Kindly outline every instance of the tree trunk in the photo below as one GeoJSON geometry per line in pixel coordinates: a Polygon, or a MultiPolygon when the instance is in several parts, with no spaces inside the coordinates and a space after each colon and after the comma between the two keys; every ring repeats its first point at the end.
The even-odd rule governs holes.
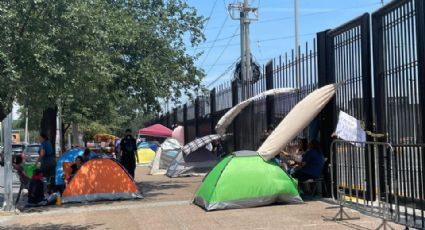
{"type": "Polygon", "coordinates": [[[6,118],[7,114],[7,113],[3,107],[1,105],[0,107],[0,122],[4,120],[6,118]]]}
{"type": "Polygon", "coordinates": [[[56,126],[56,122],[57,108],[48,108],[43,111],[43,113],[41,121],[41,133],[45,133],[48,137],[52,145],[54,151],[56,151],[55,145],[56,137],[56,131],[57,127],[56,126]]]}
{"type": "Polygon", "coordinates": [[[66,128],[64,124],[65,123],[61,123],[62,127],[62,138],[61,136],[62,143],[61,141],[62,145],[61,148],[63,154],[64,153],[66,149],[65,145],[66,147],[65,138],[65,134],[68,127],[69,129],[69,126],[66,128]]]}
{"type": "Polygon", "coordinates": [[[72,144],[74,147],[79,146],[81,145],[79,141],[79,134],[78,125],[77,123],[73,123],[72,126],[72,144]]]}

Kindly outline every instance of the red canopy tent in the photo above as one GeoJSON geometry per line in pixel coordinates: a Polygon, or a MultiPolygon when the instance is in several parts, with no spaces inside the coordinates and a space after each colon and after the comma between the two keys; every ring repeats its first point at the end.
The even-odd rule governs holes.
{"type": "Polygon", "coordinates": [[[172,135],[172,130],[171,130],[164,126],[160,124],[156,124],[139,130],[139,135],[143,135],[157,137],[171,137],[172,135]]]}

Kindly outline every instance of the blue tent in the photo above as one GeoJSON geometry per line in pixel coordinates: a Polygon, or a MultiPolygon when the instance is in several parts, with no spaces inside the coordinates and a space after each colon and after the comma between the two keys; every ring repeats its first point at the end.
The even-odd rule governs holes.
{"type": "Polygon", "coordinates": [[[159,146],[154,143],[146,142],[140,142],[137,146],[138,149],[143,148],[148,148],[152,149],[155,153],[156,151],[158,147],[159,146]]]}
{"type": "MultiPolygon", "coordinates": [[[[62,155],[63,156],[59,158],[56,164],[56,171],[55,184],[58,185],[64,185],[63,175],[63,164],[69,162],[74,162],[76,157],[78,156],[82,156],[85,150],[85,148],[82,148],[78,147],[69,150],[62,155]]],[[[95,158],[98,156],[92,151],[91,150],[90,157],[91,158],[95,158]]]]}

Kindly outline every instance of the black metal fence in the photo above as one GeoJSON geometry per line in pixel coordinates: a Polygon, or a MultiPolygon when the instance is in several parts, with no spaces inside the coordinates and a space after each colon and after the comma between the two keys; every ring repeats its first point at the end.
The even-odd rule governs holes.
{"type": "MultiPolygon", "coordinates": [[[[386,135],[385,141],[395,144],[394,149],[396,157],[396,167],[393,172],[397,177],[397,190],[392,192],[393,197],[398,201],[394,203],[398,212],[397,222],[414,227],[425,228],[424,215],[424,190],[425,180],[424,173],[425,163],[423,157],[424,152],[425,112],[425,94],[424,90],[425,82],[425,6],[424,0],[399,0],[389,4],[372,15],[373,55],[374,66],[375,104],[377,131],[386,135]]],[[[387,179],[381,177],[381,181],[387,179]]],[[[379,153],[381,158],[383,153],[379,153]]]]}
{"type": "MultiPolygon", "coordinates": [[[[300,100],[317,87],[343,81],[345,85],[312,123],[300,134],[311,139],[319,139],[322,145],[324,156],[329,158],[332,134],[336,126],[338,111],[343,111],[362,121],[365,130],[385,135],[385,139],[368,136],[368,141],[377,141],[391,143],[394,147],[397,168],[391,168],[392,172],[399,176],[397,191],[391,191],[393,199],[398,200],[396,206],[406,212],[404,223],[409,226],[424,227],[423,217],[425,184],[424,167],[424,149],[421,144],[425,142],[425,2],[421,0],[395,0],[372,14],[364,14],[334,29],[319,32],[312,46],[299,47],[300,56],[296,57],[294,51],[269,61],[263,68],[263,72],[260,78],[254,82],[229,81],[213,89],[207,97],[201,97],[158,118],[155,122],[170,126],[176,122],[184,123],[186,141],[214,132],[214,126],[224,113],[241,101],[269,89],[285,87],[291,87],[299,89],[296,93],[264,98],[259,99],[242,111],[228,130],[233,136],[227,143],[228,151],[243,149],[256,149],[261,143],[260,139],[267,126],[279,123],[300,100]]],[[[365,156],[375,155],[379,162],[383,162],[384,153],[378,149],[363,149],[356,155],[363,166],[355,168],[357,174],[371,179],[365,185],[356,188],[359,194],[371,194],[367,199],[373,199],[381,191],[387,191],[382,187],[391,177],[381,171],[385,169],[379,165],[375,168],[381,173],[371,173],[364,170],[375,163],[375,156],[369,159],[365,156]],[[380,181],[380,189],[375,188],[376,181],[380,181]],[[382,178],[374,178],[377,174],[382,178]]],[[[330,187],[330,171],[326,170],[323,174],[330,187]]],[[[401,216],[397,221],[402,222],[401,216]]]]}
{"type": "MultiPolygon", "coordinates": [[[[226,130],[234,135],[227,142],[228,151],[244,149],[257,149],[261,144],[261,137],[268,126],[277,125],[296,104],[309,93],[318,87],[317,62],[317,52],[314,40],[312,49],[306,43],[305,50],[299,50],[300,55],[297,59],[293,51],[291,55],[287,54],[271,61],[265,66],[263,66],[263,74],[255,81],[241,83],[237,80],[226,82],[211,90],[210,94],[196,99],[163,115],[150,123],[161,123],[166,126],[170,127],[174,124],[179,123],[184,125],[186,142],[193,140],[197,137],[214,133],[214,128],[217,122],[231,107],[244,100],[270,89],[279,88],[300,88],[296,93],[260,98],[248,106],[235,120],[231,126],[226,130]]],[[[300,135],[317,137],[319,128],[315,128],[308,128],[300,135]]]]}

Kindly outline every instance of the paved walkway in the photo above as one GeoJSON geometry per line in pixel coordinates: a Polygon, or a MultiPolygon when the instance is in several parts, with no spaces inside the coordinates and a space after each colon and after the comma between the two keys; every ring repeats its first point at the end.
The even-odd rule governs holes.
{"type": "MultiPolygon", "coordinates": [[[[336,209],[325,209],[331,205],[321,201],[313,201],[300,205],[275,205],[257,208],[207,212],[196,206],[191,204],[191,200],[202,179],[197,177],[172,179],[162,176],[148,176],[146,168],[138,168],[136,180],[143,191],[145,198],[141,200],[131,201],[93,203],[85,205],[63,205],[59,207],[52,207],[30,210],[14,216],[0,216],[0,229],[16,230],[21,229],[78,229],[82,230],[91,229],[123,229],[127,230],[138,229],[266,229],[374,229],[381,223],[379,219],[368,217],[354,211],[346,210],[351,215],[361,218],[357,220],[336,222],[323,221],[323,216],[330,217],[336,213],[336,209]]],[[[403,229],[400,225],[390,224],[397,229],[403,229]]]]}

